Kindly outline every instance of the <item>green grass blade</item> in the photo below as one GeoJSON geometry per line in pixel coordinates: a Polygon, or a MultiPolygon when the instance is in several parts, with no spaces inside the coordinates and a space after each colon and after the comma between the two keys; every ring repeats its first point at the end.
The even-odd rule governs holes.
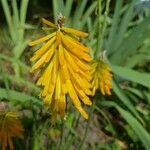
{"type": "Polygon", "coordinates": [[[79,2],[76,8],[73,19],[72,24],[72,26],[76,28],[80,28],[81,30],[79,21],[83,15],[83,13],[85,9],[86,3],[87,5],[87,0],[83,0],[79,2]]]}
{"type": "Polygon", "coordinates": [[[132,115],[131,113],[125,110],[118,106],[116,107],[122,116],[124,118],[134,131],[143,144],[146,149],[149,150],[150,146],[150,135],[146,129],[139,123],[137,119],[133,116],[132,115]]]}
{"type": "Polygon", "coordinates": [[[133,0],[129,7],[129,8],[126,12],[125,16],[124,16],[119,29],[118,32],[117,41],[115,46],[114,49],[117,49],[119,45],[120,45],[124,38],[125,32],[126,32],[130,21],[133,15],[133,9],[135,4],[135,0],[133,0]]]}
{"type": "Polygon", "coordinates": [[[134,70],[123,67],[117,66],[112,66],[112,69],[114,73],[121,77],[125,79],[133,82],[138,83],[149,88],[150,88],[150,75],[147,73],[143,73],[136,71],[134,71],[134,70]]]}
{"type": "Polygon", "coordinates": [[[64,10],[64,14],[67,20],[69,18],[71,14],[71,10],[73,5],[73,0],[67,0],[65,4],[64,10]]]}
{"type": "Polygon", "coordinates": [[[23,103],[24,102],[28,103],[32,103],[32,104],[37,106],[40,107],[42,106],[42,101],[41,101],[38,99],[34,97],[21,92],[16,91],[12,90],[9,90],[9,96],[8,98],[7,90],[2,88],[0,88],[0,99],[7,99],[11,101],[12,100],[14,100],[19,101],[23,103]]]}
{"type": "Polygon", "coordinates": [[[20,11],[20,37],[19,41],[23,41],[25,28],[25,22],[27,13],[27,9],[29,0],[22,0],[20,11]]]}
{"type": "Polygon", "coordinates": [[[131,113],[121,108],[117,103],[110,101],[102,101],[101,104],[106,107],[114,107],[118,110],[121,115],[127,122],[131,127],[140,140],[143,144],[146,149],[149,150],[150,144],[150,135],[149,133],[139,122],[131,113]]]}
{"type": "Polygon", "coordinates": [[[62,0],[54,0],[52,1],[53,7],[53,11],[55,23],[57,22],[57,18],[60,13],[62,13],[63,16],[64,10],[64,1],[62,0]]]}
{"type": "Polygon", "coordinates": [[[118,86],[113,80],[113,90],[118,97],[121,102],[136,116],[142,123],[143,121],[143,120],[138,113],[133,105],[130,100],[118,86]]]}
{"type": "Polygon", "coordinates": [[[14,24],[15,28],[18,28],[19,26],[19,16],[17,4],[16,0],[12,0],[13,16],[14,24]]]}
{"type": "Polygon", "coordinates": [[[92,2],[94,3],[87,9],[82,18],[82,22],[81,23],[80,28],[81,30],[87,21],[88,19],[89,16],[90,18],[90,16],[94,11],[97,5],[97,1],[94,1],[96,2],[92,2]]]}
{"type": "Polygon", "coordinates": [[[123,42],[120,46],[116,51],[117,51],[117,53],[113,53],[113,55],[111,57],[111,62],[115,64],[117,64],[124,63],[128,57],[129,56],[134,55],[138,47],[142,44],[144,40],[150,37],[150,31],[149,27],[150,21],[150,16],[146,18],[141,22],[141,23],[134,28],[132,30],[127,38],[125,38],[123,42]]]}
{"type": "Polygon", "coordinates": [[[123,0],[118,0],[117,2],[116,0],[115,10],[114,8],[115,11],[113,16],[112,25],[109,33],[109,37],[107,43],[107,49],[109,53],[112,49],[112,46],[115,40],[116,32],[118,28],[119,19],[121,11],[123,0]]]}
{"type": "Polygon", "coordinates": [[[1,0],[2,5],[6,19],[8,25],[9,31],[11,37],[14,42],[16,41],[14,30],[14,25],[13,24],[11,15],[7,0],[1,0]]]}

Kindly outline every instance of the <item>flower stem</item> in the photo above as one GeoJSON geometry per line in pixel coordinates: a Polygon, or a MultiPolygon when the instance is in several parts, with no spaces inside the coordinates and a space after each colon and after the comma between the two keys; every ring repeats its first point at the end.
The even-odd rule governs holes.
{"type": "Polygon", "coordinates": [[[86,138],[90,125],[94,111],[95,106],[96,102],[96,99],[94,99],[93,102],[92,106],[91,106],[89,114],[89,118],[87,124],[83,137],[83,138],[80,145],[78,150],[82,150],[83,148],[83,146],[85,142],[86,138]]]}
{"type": "Polygon", "coordinates": [[[104,18],[103,25],[101,25],[101,19],[100,21],[101,15],[101,10],[102,12],[101,7],[101,0],[98,0],[98,32],[97,45],[97,49],[95,55],[95,57],[99,57],[103,43],[104,35],[105,37],[105,32],[107,25],[107,17],[109,12],[109,8],[110,2],[112,0],[107,0],[106,2],[106,6],[104,14],[104,18]]]}

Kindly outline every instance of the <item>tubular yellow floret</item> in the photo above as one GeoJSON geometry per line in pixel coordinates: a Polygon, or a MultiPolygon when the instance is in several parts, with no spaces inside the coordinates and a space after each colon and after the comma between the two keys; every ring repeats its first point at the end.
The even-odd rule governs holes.
{"type": "Polygon", "coordinates": [[[73,34],[80,37],[87,37],[88,35],[89,34],[75,29],[66,27],[62,27],[61,29],[65,32],[68,33],[73,34]]]}
{"type": "Polygon", "coordinates": [[[47,20],[43,18],[42,17],[42,22],[47,25],[53,28],[57,28],[57,26],[48,20],[47,20]]]}

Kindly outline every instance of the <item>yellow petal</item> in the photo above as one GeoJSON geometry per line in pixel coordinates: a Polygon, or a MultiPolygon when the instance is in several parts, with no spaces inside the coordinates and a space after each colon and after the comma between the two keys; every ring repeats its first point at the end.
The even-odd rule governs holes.
{"type": "Polygon", "coordinates": [[[56,33],[56,40],[58,45],[61,44],[61,32],[58,30],[56,33]]]}
{"type": "Polygon", "coordinates": [[[63,97],[62,95],[58,102],[58,107],[61,118],[64,119],[65,115],[66,104],[66,100],[65,95],[63,97]]]}
{"type": "Polygon", "coordinates": [[[88,119],[88,115],[86,111],[81,107],[77,107],[77,108],[81,114],[85,119],[88,119]]]}
{"type": "Polygon", "coordinates": [[[49,47],[50,49],[50,47],[56,39],[55,35],[53,38],[52,38],[45,44],[39,49],[35,52],[34,56],[29,60],[34,61],[38,59],[46,52],[49,47]]]}
{"type": "Polygon", "coordinates": [[[61,28],[64,32],[68,33],[73,34],[80,37],[84,37],[88,36],[88,33],[83,32],[75,29],[66,27],[63,27],[61,28]]]}
{"type": "Polygon", "coordinates": [[[56,35],[56,32],[55,32],[51,34],[43,37],[34,41],[30,42],[29,45],[29,46],[33,46],[41,43],[51,38],[56,35]]]}
{"type": "Polygon", "coordinates": [[[51,22],[43,18],[42,17],[42,22],[47,25],[54,28],[57,28],[57,26],[51,22]]]}
{"type": "Polygon", "coordinates": [[[71,56],[69,52],[66,52],[68,51],[64,49],[64,51],[66,58],[65,56],[66,59],[70,65],[71,67],[72,65],[72,68],[76,71],[74,72],[79,72],[79,68],[74,61],[74,60],[71,56]]]}
{"type": "Polygon", "coordinates": [[[55,44],[53,45],[52,46],[48,51],[48,54],[45,60],[46,63],[50,61],[52,58],[54,54],[56,49],[56,45],[55,44]]]}
{"type": "Polygon", "coordinates": [[[52,95],[54,94],[50,93],[52,94],[47,94],[45,98],[43,100],[45,105],[50,105],[52,101],[52,95]]]}
{"type": "Polygon", "coordinates": [[[91,70],[91,68],[89,64],[83,61],[82,61],[77,57],[70,53],[70,54],[75,61],[78,66],[83,70],[91,70]]]}
{"type": "Polygon", "coordinates": [[[61,44],[59,46],[58,52],[59,58],[59,62],[61,66],[65,65],[65,59],[64,54],[64,50],[61,44]]]}
{"type": "Polygon", "coordinates": [[[41,67],[41,66],[45,64],[46,57],[48,56],[48,52],[44,54],[32,67],[31,72],[33,72],[41,67]]]}
{"type": "Polygon", "coordinates": [[[77,107],[81,105],[81,104],[76,93],[72,84],[70,80],[67,80],[66,84],[69,95],[71,97],[73,104],[77,107]]]}
{"type": "Polygon", "coordinates": [[[75,89],[78,94],[80,98],[83,102],[83,103],[87,105],[91,105],[92,103],[90,100],[85,94],[82,90],[76,87],[75,88],[75,89]]]}
{"type": "Polygon", "coordinates": [[[51,83],[55,85],[57,77],[58,67],[59,63],[58,56],[58,52],[56,50],[55,54],[56,53],[54,57],[54,62],[53,67],[52,74],[51,78],[52,77],[51,83]]]}
{"type": "Polygon", "coordinates": [[[61,95],[61,84],[59,72],[58,70],[57,75],[56,85],[55,92],[55,99],[58,100],[60,99],[61,95]]]}
{"type": "Polygon", "coordinates": [[[69,39],[65,38],[62,34],[62,41],[64,44],[67,50],[71,52],[71,53],[75,55],[79,58],[81,59],[81,58],[85,60],[86,61],[91,61],[92,58],[91,57],[88,53],[84,52],[81,50],[77,48],[72,46],[72,44],[67,40],[69,39]]]}
{"type": "Polygon", "coordinates": [[[87,52],[89,52],[90,49],[79,42],[68,35],[65,35],[65,36],[72,45],[73,47],[81,50],[87,52]]]}

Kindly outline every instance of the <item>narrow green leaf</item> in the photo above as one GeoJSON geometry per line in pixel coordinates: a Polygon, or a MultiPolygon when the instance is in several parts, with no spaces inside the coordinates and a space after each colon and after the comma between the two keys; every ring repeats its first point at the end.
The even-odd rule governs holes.
{"type": "Polygon", "coordinates": [[[108,42],[107,43],[107,47],[109,53],[112,49],[112,46],[115,40],[116,32],[118,28],[119,19],[121,11],[123,0],[118,0],[117,2],[116,0],[115,10],[114,8],[115,11],[113,17],[112,24],[109,34],[108,42]]]}
{"type": "Polygon", "coordinates": [[[22,43],[24,36],[25,26],[25,22],[27,13],[27,9],[29,0],[22,0],[20,11],[20,37],[19,41],[21,41],[22,43]]]}
{"type": "Polygon", "coordinates": [[[18,92],[13,90],[9,90],[9,95],[8,97],[7,90],[6,89],[0,88],[0,99],[6,99],[10,101],[12,100],[16,100],[22,102],[29,102],[34,103],[32,104],[40,107],[42,106],[42,101],[41,101],[38,99],[34,97],[21,92],[18,92]]]}
{"type": "Polygon", "coordinates": [[[130,112],[123,109],[116,103],[111,101],[102,101],[101,104],[106,107],[114,107],[118,110],[121,115],[127,122],[131,127],[140,140],[143,144],[146,149],[149,150],[150,144],[150,135],[149,133],[139,122],[130,112]]]}
{"type": "Polygon", "coordinates": [[[6,19],[8,25],[9,31],[9,33],[11,37],[14,42],[16,41],[16,39],[14,31],[14,27],[11,15],[7,0],[1,0],[2,5],[6,19]]]}
{"type": "Polygon", "coordinates": [[[69,18],[71,14],[71,10],[73,5],[73,0],[66,0],[65,6],[64,9],[64,14],[67,19],[69,18]]]}
{"type": "Polygon", "coordinates": [[[114,49],[117,49],[118,47],[121,43],[124,38],[125,33],[128,27],[130,21],[133,15],[133,9],[135,4],[135,0],[133,0],[130,5],[129,8],[126,12],[126,13],[123,18],[121,22],[121,25],[119,27],[117,39],[118,39],[115,45],[114,49]]]}
{"type": "Polygon", "coordinates": [[[132,114],[118,106],[116,107],[122,116],[128,123],[134,131],[141,141],[146,149],[149,150],[150,146],[150,135],[146,129],[144,129],[144,127],[140,124],[136,118],[131,115],[132,114]]]}
{"type": "Polygon", "coordinates": [[[138,83],[149,88],[150,88],[150,74],[146,73],[143,73],[136,71],[133,70],[128,68],[119,66],[114,66],[113,64],[112,68],[113,72],[119,76],[125,79],[133,82],[138,83]]]}
{"type": "MultiPolygon", "coordinates": [[[[141,23],[132,29],[131,30],[129,35],[124,39],[122,44],[116,49],[117,52],[112,55],[110,59],[113,64],[120,64],[120,63],[124,64],[127,60],[128,57],[132,55],[134,55],[134,52],[135,54],[137,49],[144,41],[145,40],[150,37],[150,31],[149,27],[150,21],[150,16],[146,18],[141,22],[141,23]]],[[[117,39],[116,43],[118,41],[117,39]]]]}
{"type": "Polygon", "coordinates": [[[63,16],[64,10],[64,1],[62,0],[54,0],[52,1],[53,7],[53,11],[55,23],[57,22],[57,18],[60,13],[62,13],[63,16]]]}
{"type": "Polygon", "coordinates": [[[88,17],[90,17],[90,16],[94,11],[97,5],[97,1],[94,1],[96,2],[92,2],[94,3],[87,9],[82,18],[82,20],[80,28],[82,28],[85,24],[87,21],[88,17]]]}
{"type": "Polygon", "coordinates": [[[143,120],[138,113],[133,105],[130,100],[118,86],[113,80],[113,90],[117,96],[118,96],[120,101],[135,115],[142,123],[143,121],[143,120]]]}
{"type": "Polygon", "coordinates": [[[83,1],[79,1],[77,7],[76,7],[73,19],[73,21],[72,22],[74,23],[72,23],[73,27],[81,29],[80,26],[80,22],[79,21],[83,15],[84,10],[87,3],[87,0],[81,0],[83,1]],[[78,25],[77,23],[78,21],[78,25]]]}

